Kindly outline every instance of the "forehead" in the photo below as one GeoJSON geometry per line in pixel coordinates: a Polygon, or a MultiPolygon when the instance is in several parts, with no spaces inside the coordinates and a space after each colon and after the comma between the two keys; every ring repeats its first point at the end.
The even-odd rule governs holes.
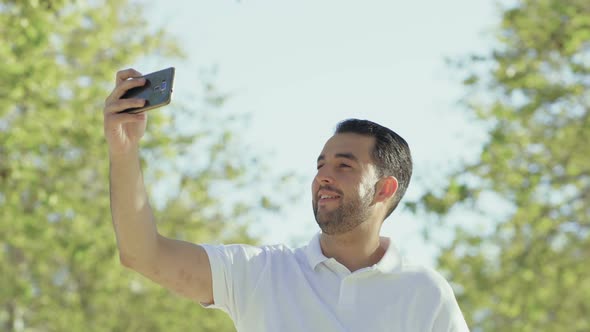
{"type": "Polygon", "coordinates": [[[327,158],[333,157],[339,154],[352,154],[361,161],[368,162],[372,162],[372,153],[375,142],[375,138],[371,136],[360,135],[353,133],[342,133],[340,134],[336,134],[329,139],[325,144],[323,148],[320,156],[327,158]]]}

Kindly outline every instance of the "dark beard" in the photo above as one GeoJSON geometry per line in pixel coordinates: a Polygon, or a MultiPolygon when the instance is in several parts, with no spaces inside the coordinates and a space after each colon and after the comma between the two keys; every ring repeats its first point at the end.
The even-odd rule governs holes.
{"type": "Polygon", "coordinates": [[[342,204],[334,210],[328,212],[322,211],[320,216],[318,213],[318,204],[317,200],[313,200],[313,210],[316,221],[323,233],[330,235],[342,234],[351,231],[359,225],[367,220],[369,216],[369,208],[372,201],[374,190],[369,190],[364,197],[360,197],[348,202],[344,201],[344,197],[341,195],[342,204]]]}

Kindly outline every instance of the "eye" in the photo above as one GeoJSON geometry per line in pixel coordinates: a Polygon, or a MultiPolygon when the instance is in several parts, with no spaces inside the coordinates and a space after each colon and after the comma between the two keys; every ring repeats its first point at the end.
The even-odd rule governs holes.
{"type": "Polygon", "coordinates": [[[322,164],[318,164],[317,167],[318,170],[324,165],[322,164]]]}
{"type": "Polygon", "coordinates": [[[348,168],[352,167],[346,164],[343,163],[339,165],[339,167],[344,168],[348,168]]]}

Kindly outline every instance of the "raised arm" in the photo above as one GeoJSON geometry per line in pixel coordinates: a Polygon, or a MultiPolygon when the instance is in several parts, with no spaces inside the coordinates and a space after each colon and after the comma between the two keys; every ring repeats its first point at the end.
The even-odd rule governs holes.
{"type": "Polygon", "coordinates": [[[122,95],[131,88],[143,85],[145,80],[134,78],[142,75],[134,69],[128,69],[117,72],[115,88],[105,101],[104,114],[104,133],[108,144],[110,165],[110,193],[112,218],[121,262],[124,266],[140,273],[159,284],[184,296],[202,303],[213,303],[211,272],[208,256],[201,246],[164,237],[158,233],[155,220],[144,184],[139,161],[139,142],[146,129],[147,113],[132,114],[116,113],[128,108],[144,106],[145,101],[141,99],[121,99],[122,95]]]}

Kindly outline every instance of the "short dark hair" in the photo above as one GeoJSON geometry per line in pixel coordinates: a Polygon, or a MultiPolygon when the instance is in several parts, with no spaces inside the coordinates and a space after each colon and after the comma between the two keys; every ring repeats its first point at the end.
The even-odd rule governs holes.
{"type": "Polygon", "coordinates": [[[372,153],[379,177],[390,176],[396,177],[398,181],[398,188],[391,205],[388,210],[385,217],[386,218],[394,211],[404,194],[410,182],[413,167],[410,149],[406,141],[396,133],[390,129],[368,120],[352,119],[348,119],[339,123],[336,128],[335,134],[348,133],[353,133],[373,137],[375,137],[375,144],[372,153]]]}

